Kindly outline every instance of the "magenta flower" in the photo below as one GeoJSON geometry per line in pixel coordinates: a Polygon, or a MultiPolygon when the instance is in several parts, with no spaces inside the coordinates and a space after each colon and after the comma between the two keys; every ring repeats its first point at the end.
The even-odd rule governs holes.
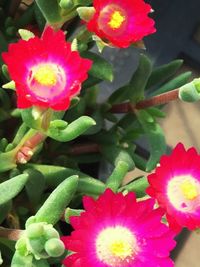
{"type": "Polygon", "coordinates": [[[146,190],[149,195],[157,200],[161,208],[163,208],[166,212],[167,218],[171,228],[172,228],[178,232],[183,228],[181,227],[186,227],[191,230],[193,230],[200,227],[200,154],[199,156],[194,148],[186,150],[182,144],[178,144],[172,152],[171,156],[162,155],[160,162],[160,166],[156,168],[155,172],[147,177],[150,184],[150,187],[146,190]]]}
{"type": "Polygon", "coordinates": [[[71,236],[66,237],[62,237],[65,247],[74,252],[64,260],[64,265],[68,267],[141,267],[171,267],[175,265],[169,257],[170,250],[174,248],[175,244],[174,237],[174,233],[165,225],[161,223],[162,213],[161,209],[154,209],[154,200],[151,199],[143,201],[137,202],[134,193],[129,193],[125,196],[121,193],[115,194],[108,188],[96,201],[90,197],[84,197],[83,203],[84,203],[85,212],[81,213],[80,217],[71,217],[71,223],[75,230],[72,232],[71,236]]]}

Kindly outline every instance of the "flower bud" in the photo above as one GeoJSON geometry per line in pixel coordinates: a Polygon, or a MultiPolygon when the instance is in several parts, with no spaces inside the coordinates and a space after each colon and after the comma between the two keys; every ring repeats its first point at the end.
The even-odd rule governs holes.
{"type": "Polygon", "coordinates": [[[50,239],[55,238],[59,238],[59,233],[53,228],[54,227],[49,225],[45,227],[45,237],[47,240],[50,239]]]}
{"type": "Polygon", "coordinates": [[[42,223],[36,223],[29,225],[27,229],[27,234],[28,238],[37,238],[41,237],[44,233],[44,227],[42,223]]]}
{"type": "Polygon", "coordinates": [[[64,245],[61,240],[56,238],[53,238],[49,240],[45,243],[45,249],[49,256],[53,257],[57,257],[61,256],[64,252],[65,248],[64,250],[64,245]]]}
{"type": "Polygon", "coordinates": [[[81,19],[87,22],[87,21],[91,20],[95,12],[95,11],[94,7],[81,7],[77,8],[77,11],[81,19]]]}
{"type": "Polygon", "coordinates": [[[181,87],[179,91],[179,99],[186,102],[195,102],[200,100],[200,78],[196,79],[195,79],[191,82],[181,87]]]}
{"type": "Polygon", "coordinates": [[[74,3],[73,0],[60,0],[59,5],[62,9],[69,10],[73,8],[74,7],[74,3]]]}

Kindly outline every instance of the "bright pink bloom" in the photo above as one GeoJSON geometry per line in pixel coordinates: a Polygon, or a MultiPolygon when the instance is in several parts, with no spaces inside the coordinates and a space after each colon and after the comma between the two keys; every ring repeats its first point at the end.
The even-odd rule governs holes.
{"type": "Polygon", "coordinates": [[[74,51],[71,51],[71,44],[65,41],[65,36],[62,30],[55,32],[49,26],[44,32],[41,38],[36,37],[32,38],[27,41],[21,40],[18,43],[9,45],[9,51],[1,55],[8,67],[11,78],[15,81],[17,96],[17,104],[18,108],[27,108],[33,106],[33,105],[45,107],[50,107],[55,110],[64,110],[68,108],[72,97],[80,92],[82,82],[87,79],[87,72],[91,66],[91,61],[80,57],[78,52],[74,51]]]}
{"type": "Polygon", "coordinates": [[[149,195],[157,200],[161,208],[162,208],[166,211],[167,217],[170,227],[177,231],[180,231],[182,227],[186,227],[191,230],[195,229],[200,227],[200,154],[199,156],[194,148],[186,150],[182,144],[178,144],[169,156],[165,155],[161,157],[159,167],[157,167],[154,173],[149,175],[148,180],[151,186],[146,190],[149,195]]]}
{"type": "Polygon", "coordinates": [[[110,42],[113,46],[124,48],[128,47],[132,43],[139,41],[144,37],[155,32],[154,24],[154,20],[148,17],[148,14],[151,10],[151,5],[147,4],[142,0],[94,0],[93,5],[95,9],[95,13],[91,20],[87,23],[87,27],[89,31],[93,32],[102,39],[110,42]]]}
{"type": "Polygon", "coordinates": [[[174,233],[165,225],[161,223],[163,212],[159,209],[154,209],[154,200],[151,199],[143,201],[137,202],[134,193],[129,193],[125,196],[121,193],[115,194],[109,188],[96,200],[90,197],[84,197],[83,203],[86,211],[81,213],[80,217],[71,217],[71,223],[75,230],[70,236],[62,238],[66,248],[74,252],[64,260],[64,265],[68,267],[145,267],[169,267],[174,266],[173,262],[169,257],[170,250],[174,248],[175,244],[174,237],[174,233]]]}

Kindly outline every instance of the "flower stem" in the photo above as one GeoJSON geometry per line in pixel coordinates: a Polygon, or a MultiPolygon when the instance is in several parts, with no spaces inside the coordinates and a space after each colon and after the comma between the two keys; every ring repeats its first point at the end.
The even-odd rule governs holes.
{"type": "Polygon", "coordinates": [[[179,89],[175,89],[175,90],[158,95],[151,98],[140,101],[136,104],[134,105],[129,102],[120,104],[113,105],[111,109],[109,110],[113,113],[126,113],[134,111],[136,109],[143,109],[151,107],[160,105],[165,104],[171,101],[177,100],[178,98],[179,89]]]}
{"type": "Polygon", "coordinates": [[[10,229],[2,227],[0,227],[0,238],[5,238],[10,240],[17,241],[21,236],[23,234],[24,230],[16,229],[10,229]]]}

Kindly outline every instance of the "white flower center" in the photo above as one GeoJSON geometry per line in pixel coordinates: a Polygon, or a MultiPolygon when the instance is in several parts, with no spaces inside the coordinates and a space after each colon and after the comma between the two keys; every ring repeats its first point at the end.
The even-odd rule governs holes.
{"type": "Polygon", "coordinates": [[[97,255],[100,261],[101,261],[109,266],[124,266],[124,264],[133,261],[138,249],[136,239],[134,235],[128,228],[121,226],[117,226],[113,227],[109,227],[102,230],[97,237],[96,242],[96,249],[97,255]]]}
{"type": "Polygon", "coordinates": [[[171,179],[168,184],[167,189],[167,194],[170,201],[173,206],[177,209],[184,212],[194,212],[198,206],[199,208],[200,206],[200,184],[198,180],[194,177],[190,175],[179,175],[181,176],[176,176],[171,179]]]}

